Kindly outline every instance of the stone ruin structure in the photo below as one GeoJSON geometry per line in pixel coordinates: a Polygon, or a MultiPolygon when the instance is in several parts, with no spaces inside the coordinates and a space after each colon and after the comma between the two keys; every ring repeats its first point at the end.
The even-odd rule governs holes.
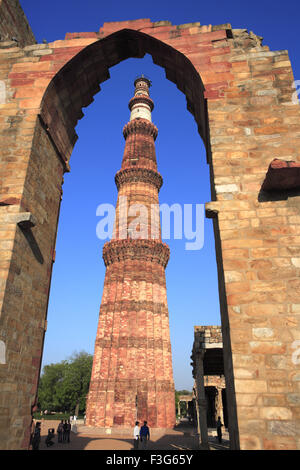
{"type": "Polygon", "coordinates": [[[195,380],[194,393],[195,397],[194,402],[197,427],[200,438],[201,447],[208,448],[208,428],[215,427],[219,415],[222,422],[227,429],[228,425],[228,419],[226,389],[226,383],[224,373],[223,346],[221,326],[194,326],[194,340],[191,358],[192,359],[193,375],[195,380]]]}
{"type": "Polygon", "coordinates": [[[228,428],[227,408],[226,403],[226,391],[225,376],[207,375],[204,378],[205,393],[207,402],[207,428],[215,428],[218,416],[220,416],[225,428],[228,428]]]}
{"type": "Polygon", "coordinates": [[[75,126],[103,82],[109,78],[109,68],[130,57],[141,58],[148,52],[155,63],[165,68],[166,75],[186,96],[188,110],[193,114],[205,146],[211,178],[211,200],[206,203],[206,215],[213,220],[217,259],[230,444],[232,449],[300,449],[300,353],[299,349],[300,289],[300,241],[299,184],[300,140],[299,106],[295,91],[292,67],[286,50],[271,51],[256,34],[226,24],[213,26],[198,23],[174,25],[167,21],[153,22],[149,19],[104,23],[98,31],[71,33],[50,43],[37,44],[17,0],[0,0],[0,73],[1,93],[0,116],[0,179],[0,339],[1,349],[0,372],[0,442],[3,449],[28,449],[32,410],[35,406],[47,316],[47,309],[64,173],[70,170],[69,161],[76,138],[75,126]]]}
{"type": "Polygon", "coordinates": [[[181,403],[183,403],[184,413],[187,415],[193,414],[193,407],[194,407],[193,403],[193,399],[194,399],[192,394],[187,394],[189,395],[179,395],[178,399],[177,410],[177,418],[180,419],[181,417],[182,412],[181,403]]]}

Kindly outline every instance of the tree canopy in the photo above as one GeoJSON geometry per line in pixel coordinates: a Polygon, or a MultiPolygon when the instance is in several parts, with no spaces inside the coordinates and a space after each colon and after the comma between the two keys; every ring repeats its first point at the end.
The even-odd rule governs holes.
{"type": "MultiPolygon", "coordinates": [[[[84,411],[86,407],[86,397],[88,393],[91,375],[93,359],[92,355],[83,351],[79,353],[74,353],[69,359],[53,364],[45,365],[41,374],[38,391],[38,407],[41,411],[64,412],[73,413],[77,414],[84,411]]],[[[177,412],[179,396],[192,394],[186,390],[175,390],[175,404],[177,412]]]]}
{"type": "Polygon", "coordinates": [[[64,360],[58,363],[44,366],[40,379],[38,391],[38,406],[40,410],[74,412],[78,413],[84,411],[86,406],[86,396],[88,393],[93,360],[93,356],[85,352],[75,353],[67,360],[64,360]]]}

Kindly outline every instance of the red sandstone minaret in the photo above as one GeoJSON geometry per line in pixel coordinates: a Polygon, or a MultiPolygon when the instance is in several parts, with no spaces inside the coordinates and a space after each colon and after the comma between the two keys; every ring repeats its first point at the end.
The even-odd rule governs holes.
{"type": "Polygon", "coordinates": [[[118,190],[115,225],[112,240],[104,245],[103,256],[106,272],[96,340],[92,373],[87,406],[87,425],[108,428],[118,427],[131,428],[136,420],[142,421],[147,420],[151,428],[172,428],[175,423],[175,401],[165,275],[165,270],[169,257],[169,247],[161,241],[159,217],[154,209],[158,207],[158,193],[162,183],[162,177],[158,174],[154,142],[157,136],[157,128],[151,121],[151,115],[154,105],[149,95],[150,80],[142,76],[135,80],[135,95],[129,102],[130,120],[124,127],[123,134],[126,141],[121,170],[117,172],[115,179],[118,190]]]}

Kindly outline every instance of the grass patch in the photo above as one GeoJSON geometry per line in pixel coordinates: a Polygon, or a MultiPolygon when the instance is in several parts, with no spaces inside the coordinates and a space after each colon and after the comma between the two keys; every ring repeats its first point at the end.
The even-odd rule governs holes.
{"type": "MultiPolygon", "coordinates": [[[[46,414],[42,414],[42,416],[40,412],[36,412],[33,414],[33,418],[37,420],[42,420],[40,419],[47,420],[69,420],[71,415],[69,414],[71,413],[64,413],[46,414]]],[[[77,419],[84,419],[84,417],[83,415],[79,415],[78,417],[77,415],[77,419]]]]}

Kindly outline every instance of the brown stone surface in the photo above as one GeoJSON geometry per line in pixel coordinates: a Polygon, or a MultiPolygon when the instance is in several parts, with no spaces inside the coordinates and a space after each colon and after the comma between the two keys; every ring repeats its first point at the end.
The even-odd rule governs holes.
{"type": "Polygon", "coordinates": [[[18,0],[0,0],[0,35],[2,41],[9,41],[13,38],[17,39],[18,45],[22,47],[36,43],[33,33],[18,0]]]}
{"type": "Polygon", "coordinates": [[[212,201],[206,204],[207,216],[212,217],[215,231],[226,377],[229,384],[229,427],[232,447],[246,449],[280,448],[281,442],[290,449],[299,448],[299,364],[295,359],[295,342],[300,339],[299,310],[300,229],[299,196],[282,191],[281,197],[261,196],[260,190],[271,162],[275,159],[300,161],[299,130],[299,105],[292,103],[294,77],[287,51],[272,51],[261,43],[261,38],[245,29],[233,29],[228,25],[215,27],[195,24],[180,26],[144,20],[104,24],[97,33],[75,33],[49,44],[22,45],[0,42],[0,79],[6,82],[7,100],[0,105],[1,161],[0,210],[1,229],[0,234],[1,261],[0,266],[0,338],[6,345],[6,364],[0,364],[1,393],[0,397],[1,415],[0,440],[2,449],[28,448],[31,407],[35,399],[44,332],[54,246],[61,194],[62,174],[69,169],[68,161],[77,138],[74,128],[82,115],[82,108],[91,102],[101,82],[109,78],[108,69],[128,57],[142,57],[144,53],[150,53],[155,63],[165,68],[167,78],[174,82],[186,95],[188,109],[193,114],[207,150],[207,160],[211,167],[212,201]],[[37,225],[29,231],[24,231],[15,223],[8,223],[7,214],[29,212],[37,219],[37,225]],[[265,414],[263,410],[270,394],[277,396],[277,415],[265,414]],[[262,267],[257,261],[269,261],[262,267]],[[265,333],[256,328],[266,328],[265,333]]]}

